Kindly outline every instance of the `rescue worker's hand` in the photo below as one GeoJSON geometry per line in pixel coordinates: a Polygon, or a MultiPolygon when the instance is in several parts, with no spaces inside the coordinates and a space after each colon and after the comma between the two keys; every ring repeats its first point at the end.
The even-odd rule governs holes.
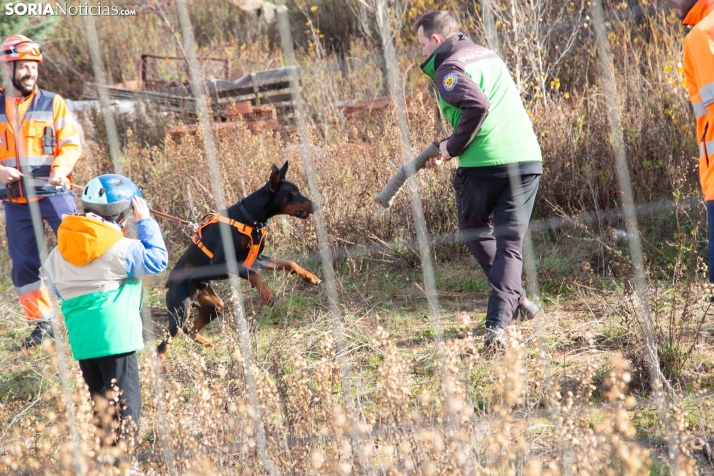
{"type": "Polygon", "coordinates": [[[435,157],[428,160],[427,161],[424,166],[427,170],[438,166],[442,164],[445,160],[449,160],[452,158],[448,152],[446,148],[447,140],[440,142],[439,149],[442,157],[435,157]]]}
{"type": "Polygon", "coordinates": [[[7,185],[14,182],[18,181],[22,178],[23,174],[17,169],[12,167],[0,166],[0,183],[7,185]]]}
{"type": "Polygon", "coordinates": [[[150,211],[146,202],[143,198],[135,197],[132,200],[132,211],[134,222],[137,223],[141,220],[145,219],[150,217],[150,211]]]}
{"type": "Polygon", "coordinates": [[[48,180],[48,184],[59,186],[63,184],[63,183],[67,181],[67,175],[59,166],[52,171],[48,180]]]}
{"type": "Polygon", "coordinates": [[[436,157],[428,159],[424,166],[426,169],[430,169],[438,166],[442,164],[444,160],[442,157],[436,157]]]}
{"type": "Polygon", "coordinates": [[[447,149],[447,145],[448,141],[445,140],[441,142],[440,141],[439,148],[441,154],[441,158],[444,160],[449,160],[452,158],[447,149]]]}

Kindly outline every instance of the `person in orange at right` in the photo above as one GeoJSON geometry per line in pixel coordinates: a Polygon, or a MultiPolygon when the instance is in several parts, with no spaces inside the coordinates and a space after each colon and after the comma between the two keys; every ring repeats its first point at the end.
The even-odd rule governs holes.
{"type": "MultiPolygon", "coordinates": [[[[669,0],[674,5],[676,13],[685,25],[693,26],[687,35],[684,44],[684,63],[683,68],[686,80],[686,84],[696,120],[696,137],[699,144],[699,170],[700,182],[707,210],[708,226],[708,237],[709,282],[714,284],[714,162],[714,101],[714,0],[669,0]]],[[[714,296],[710,296],[710,300],[714,301],[714,296]]]]}
{"type": "Polygon", "coordinates": [[[56,234],[63,215],[76,213],[77,209],[71,187],[63,187],[80,155],[80,139],[79,130],[63,98],[56,94],[37,87],[38,67],[42,60],[42,45],[22,35],[12,35],[1,44],[0,58],[11,87],[0,90],[0,195],[3,199],[8,249],[12,264],[12,280],[28,323],[35,326],[30,336],[24,339],[24,345],[30,347],[41,343],[43,339],[53,337],[51,320],[54,312],[47,288],[40,273],[41,263],[39,249],[34,231],[26,187],[33,187],[38,198],[38,206],[41,216],[56,234]]]}

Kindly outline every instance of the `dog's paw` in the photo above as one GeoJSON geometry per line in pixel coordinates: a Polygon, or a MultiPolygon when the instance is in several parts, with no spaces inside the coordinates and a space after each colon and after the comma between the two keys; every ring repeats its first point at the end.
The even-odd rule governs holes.
{"type": "Polygon", "coordinates": [[[303,279],[307,282],[313,284],[319,284],[322,282],[320,278],[311,273],[306,273],[308,274],[303,275],[303,279]]]}
{"type": "Polygon", "coordinates": [[[193,334],[192,337],[196,342],[202,345],[210,348],[214,347],[214,345],[213,341],[207,339],[197,334],[193,334]]]}
{"type": "Polygon", "coordinates": [[[157,369],[159,373],[163,375],[167,374],[167,367],[165,357],[165,355],[160,355],[158,359],[157,360],[157,369]]]}
{"type": "Polygon", "coordinates": [[[267,293],[261,293],[260,299],[262,304],[267,306],[272,308],[275,302],[275,297],[269,292],[265,292],[267,293]]]}

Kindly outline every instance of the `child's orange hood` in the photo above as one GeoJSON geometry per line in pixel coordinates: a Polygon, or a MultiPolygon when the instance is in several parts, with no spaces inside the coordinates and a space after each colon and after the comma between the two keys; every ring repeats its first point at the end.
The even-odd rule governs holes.
{"type": "Polygon", "coordinates": [[[699,0],[695,5],[689,12],[683,22],[684,25],[696,25],[713,11],[714,11],[714,0],[699,0]]]}
{"type": "Polygon", "coordinates": [[[123,233],[111,225],[85,216],[70,215],[64,218],[58,230],[58,249],[62,257],[70,263],[76,266],[83,266],[101,256],[115,244],[123,238],[123,233]]]}

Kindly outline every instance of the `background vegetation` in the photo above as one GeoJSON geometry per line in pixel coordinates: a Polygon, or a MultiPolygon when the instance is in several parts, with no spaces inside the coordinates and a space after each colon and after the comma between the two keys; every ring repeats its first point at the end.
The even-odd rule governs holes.
{"type": "MultiPolygon", "coordinates": [[[[401,141],[393,111],[357,122],[344,119],[335,106],[345,101],[385,96],[384,63],[372,2],[365,0],[288,2],[327,226],[334,249],[344,329],[335,334],[322,287],[314,288],[286,276],[264,274],[279,297],[274,308],[260,307],[255,292],[244,287],[268,455],[282,474],[671,474],[669,450],[676,449],[677,475],[712,472],[706,444],[712,434],[712,327],[705,281],[706,220],[698,189],[694,123],[681,69],[683,27],[662,2],[606,2],[608,41],[614,57],[624,136],[645,249],[652,312],[668,406],[657,410],[651,392],[639,306],[635,304],[625,228],[623,223],[588,2],[540,0],[493,2],[489,14],[480,2],[448,0],[391,1],[392,24],[407,92],[411,138],[417,150],[449,130],[434,107],[433,89],[419,70],[420,59],[411,26],[423,11],[444,7],[459,15],[464,32],[497,50],[510,66],[541,143],[545,168],[533,221],[534,253],[545,316],[514,328],[508,352],[491,360],[478,356],[488,285],[458,238],[450,179],[455,163],[417,177],[434,253],[442,314],[437,322],[429,320],[409,202],[403,193],[389,213],[376,210],[371,201],[401,162],[401,141]],[[352,389],[353,406],[343,397],[346,386],[352,389]]],[[[150,356],[153,341],[141,355],[144,402],[137,465],[148,474],[166,474],[168,449],[180,474],[262,474],[257,435],[232,309],[210,327],[216,347],[206,350],[182,335],[172,343],[158,398],[150,356]]],[[[19,350],[19,338],[26,333],[8,278],[4,278],[4,319],[0,320],[0,357],[4,363],[0,386],[0,464],[7,473],[42,474],[74,473],[70,424],[61,395],[56,355],[50,347],[28,354],[19,350]]],[[[201,138],[167,139],[167,128],[194,118],[162,111],[148,104],[119,119],[126,174],[139,184],[155,209],[195,221],[213,206],[201,138]]],[[[231,77],[284,65],[271,5],[259,2],[220,1],[188,3],[201,54],[231,59],[231,77]]],[[[136,80],[141,52],[178,56],[179,29],[173,2],[147,0],[125,4],[139,13],[131,19],[96,18],[101,51],[111,83],[136,80]]],[[[271,163],[291,162],[288,178],[307,190],[295,138],[246,130],[217,135],[223,183],[231,203],[265,183],[271,163]]],[[[47,61],[42,65],[40,85],[72,99],[83,99],[93,75],[81,17],[10,23],[10,17],[0,17],[0,30],[43,35],[47,61]]],[[[268,250],[317,270],[314,221],[280,217],[271,222],[268,250]]],[[[88,471],[112,474],[112,465],[102,465],[86,392],[74,361],[69,365],[82,461],[88,471]]],[[[73,177],[79,183],[111,169],[101,114],[82,115],[87,147],[73,177]]],[[[173,263],[189,242],[190,229],[162,222],[173,263]]],[[[153,307],[162,306],[164,275],[146,282],[153,307]]],[[[180,69],[163,66],[151,74],[185,78],[180,69]]],[[[2,258],[0,275],[9,276],[9,260],[2,258]]]]}

